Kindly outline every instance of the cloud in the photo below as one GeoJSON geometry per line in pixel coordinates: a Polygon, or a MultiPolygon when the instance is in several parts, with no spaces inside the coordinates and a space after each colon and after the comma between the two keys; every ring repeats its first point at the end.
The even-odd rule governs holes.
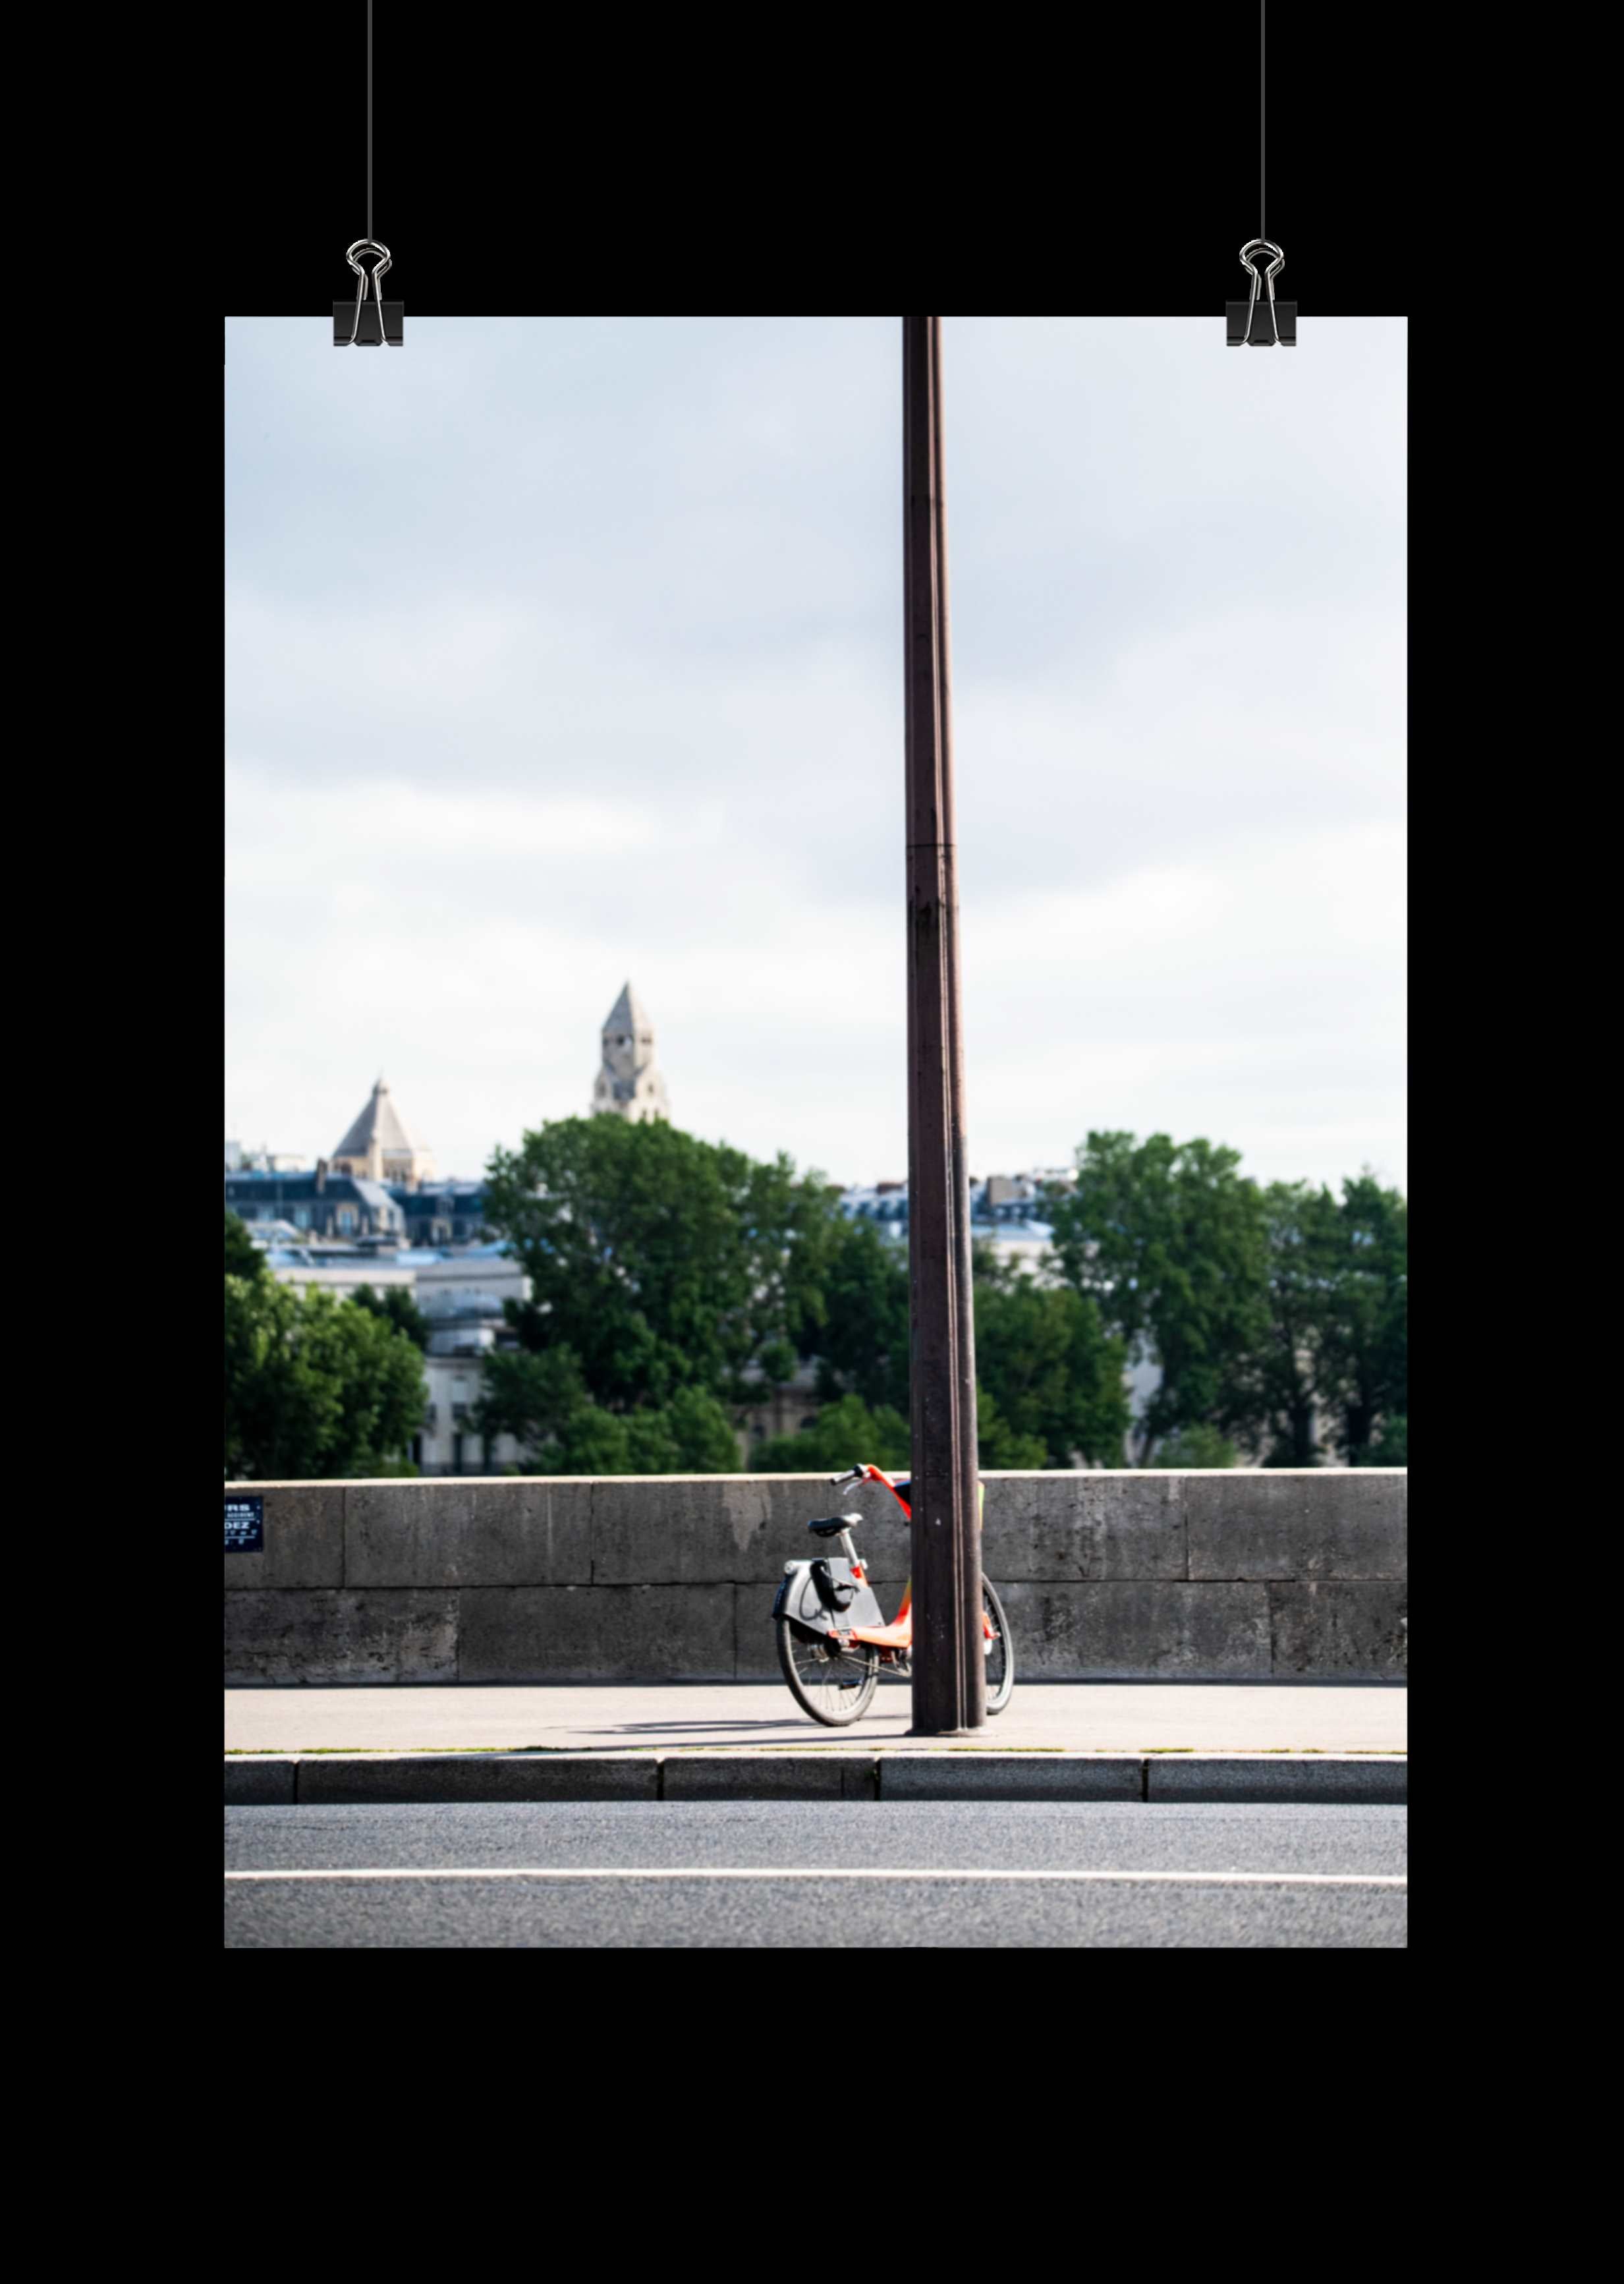
{"type": "MultiPolygon", "coordinates": [[[[443,1164],[470,1173],[526,1124],[585,1107],[602,1018],[629,974],[653,1012],[676,1115],[695,1129],[860,1178],[904,1169],[900,515],[895,321],[418,321],[410,353],[369,374],[294,321],[238,320],[229,340],[228,1118],[246,1140],[330,1149],[380,1067],[443,1164]]],[[[1288,359],[1227,359],[1193,321],[953,319],[949,332],[949,523],[971,1115],[978,1166],[1059,1160],[1090,1124],[1207,1133],[1239,1146],[1253,1171],[1331,1179],[1366,1161],[1402,1168],[1403,327],[1329,320],[1288,359]]]]}

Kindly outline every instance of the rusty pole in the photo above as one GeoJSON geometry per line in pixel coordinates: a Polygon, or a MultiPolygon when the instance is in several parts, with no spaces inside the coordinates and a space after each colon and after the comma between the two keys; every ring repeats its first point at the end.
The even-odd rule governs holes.
{"type": "Polygon", "coordinates": [[[953,793],[948,579],[943,481],[940,317],[903,318],[909,1120],[913,1644],[913,1733],[947,1734],[985,1725],[985,1673],[981,1639],[976,1408],[953,793]]]}

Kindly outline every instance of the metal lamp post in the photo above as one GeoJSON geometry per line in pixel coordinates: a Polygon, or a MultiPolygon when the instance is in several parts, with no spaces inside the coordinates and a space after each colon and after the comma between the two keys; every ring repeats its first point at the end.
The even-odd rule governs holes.
{"type": "Polygon", "coordinates": [[[942,461],[941,340],[940,317],[903,318],[910,1247],[914,1733],[936,1735],[981,1727],[987,1719],[982,1631],[976,1401],[953,790],[948,576],[942,461]]]}

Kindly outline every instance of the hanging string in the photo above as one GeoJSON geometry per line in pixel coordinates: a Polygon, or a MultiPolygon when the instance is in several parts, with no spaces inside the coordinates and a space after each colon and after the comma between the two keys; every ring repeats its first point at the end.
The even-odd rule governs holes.
{"type": "MultiPolygon", "coordinates": [[[[1266,0],[1260,1],[1260,238],[1266,238],[1265,198],[1266,166],[1265,120],[1266,116],[1266,0]]],[[[370,121],[370,80],[369,76],[369,124],[370,121]]],[[[369,23],[371,4],[369,0],[369,23]]]]}
{"type": "Polygon", "coordinates": [[[372,153],[373,107],[372,87],[372,0],[367,0],[367,174],[366,233],[369,240],[372,239],[372,215],[373,207],[372,189],[373,173],[372,153]]]}

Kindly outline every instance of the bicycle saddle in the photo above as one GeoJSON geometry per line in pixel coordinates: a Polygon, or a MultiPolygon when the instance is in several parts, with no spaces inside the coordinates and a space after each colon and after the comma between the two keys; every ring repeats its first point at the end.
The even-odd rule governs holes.
{"type": "Polygon", "coordinates": [[[859,1525],[863,1521],[863,1516],[855,1514],[813,1521],[808,1523],[808,1529],[816,1535],[829,1537],[838,1535],[840,1531],[859,1525]]]}

